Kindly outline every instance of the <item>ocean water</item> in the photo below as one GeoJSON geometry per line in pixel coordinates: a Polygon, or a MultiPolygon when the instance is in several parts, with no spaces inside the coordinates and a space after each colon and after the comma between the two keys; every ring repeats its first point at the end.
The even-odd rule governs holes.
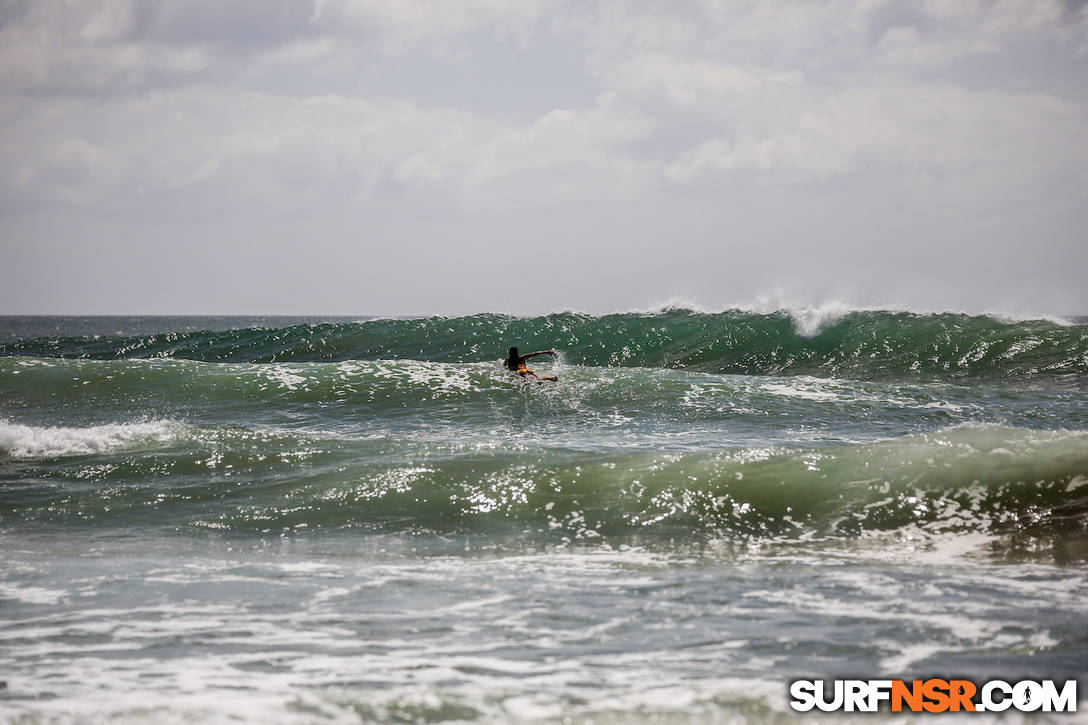
{"type": "Polygon", "coordinates": [[[799,722],[787,707],[790,680],[850,677],[1079,680],[1083,698],[1088,666],[1088,319],[1042,320],[886,311],[720,312],[667,309],[599,317],[569,313],[527,319],[491,314],[457,318],[0,318],[0,717],[21,722],[799,722]],[[560,378],[557,384],[526,384],[498,364],[509,346],[559,351],[530,365],[560,378]]]}

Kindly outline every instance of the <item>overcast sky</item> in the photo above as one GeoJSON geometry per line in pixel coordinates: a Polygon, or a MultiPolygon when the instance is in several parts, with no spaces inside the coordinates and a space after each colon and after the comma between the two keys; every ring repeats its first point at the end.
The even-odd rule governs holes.
{"type": "Polygon", "coordinates": [[[0,0],[0,314],[456,314],[486,311],[533,313],[564,309],[609,313],[682,298],[709,307],[826,304],[1088,314],[1088,10],[1082,1],[863,0],[775,2],[665,2],[557,0],[171,0],[76,2],[0,0]]]}

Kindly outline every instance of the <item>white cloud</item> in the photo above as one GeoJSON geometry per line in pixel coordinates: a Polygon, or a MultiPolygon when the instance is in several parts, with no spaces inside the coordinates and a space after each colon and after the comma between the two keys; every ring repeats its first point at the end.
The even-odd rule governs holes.
{"type": "Polygon", "coordinates": [[[579,194],[647,190],[659,176],[678,183],[701,183],[723,176],[755,179],[760,184],[821,182],[862,170],[930,175],[975,172],[1037,184],[1048,175],[1067,178],[1083,157],[1081,104],[1049,95],[976,89],[913,77],[966,57],[1002,53],[1012,38],[1071,43],[1083,30],[1084,14],[1073,15],[1058,1],[906,4],[880,0],[689,5],[682,8],[648,3],[474,2],[438,5],[420,0],[319,0],[310,8],[272,3],[190,4],[161,1],[149,4],[36,2],[17,9],[0,30],[0,70],[16,120],[3,146],[10,169],[5,185],[22,195],[83,204],[131,193],[218,183],[217,192],[269,200],[277,193],[366,200],[386,182],[402,188],[444,189],[450,196],[540,194],[574,198],[579,194]],[[523,122],[416,103],[408,86],[403,98],[363,96],[357,83],[316,95],[253,88],[283,77],[343,78],[355,66],[372,74],[387,53],[415,54],[448,37],[466,40],[478,32],[522,37],[539,26],[583,46],[586,67],[603,89],[594,106],[555,109],[523,122]],[[688,124],[687,141],[660,139],[688,124]]]}
{"type": "Polygon", "coordinates": [[[68,101],[60,114],[55,100],[28,104],[13,133],[27,143],[4,146],[4,157],[13,173],[1,180],[8,192],[41,203],[124,202],[128,195],[140,196],[204,187],[206,196],[226,196],[246,205],[261,204],[294,207],[333,200],[351,203],[369,200],[377,193],[410,194],[414,188],[441,186],[445,194],[468,201],[531,194],[533,199],[605,194],[616,190],[640,176],[621,149],[646,137],[652,122],[623,108],[607,95],[587,111],[554,110],[526,126],[502,123],[466,112],[422,108],[410,102],[337,96],[299,98],[195,88],[147,95],[89,108],[80,101],[68,101]],[[79,117],[78,136],[67,138],[73,114],[79,117]]]}
{"type": "Polygon", "coordinates": [[[556,0],[522,0],[515,2],[500,0],[466,0],[455,3],[436,3],[425,0],[315,0],[311,24],[317,31],[335,34],[361,35],[385,49],[401,50],[427,42],[482,31],[520,39],[551,9],[560,5],[556,0]]]}
{"type": "Polygon", "coordinates": [[[798,71],[782,71],[754,66],[742,66],[714,62],[708,59],[679,57],[656,52],[627,58],[602,70],[601,75],[608,87],[636,96],[662,101],[691,109],[708,104],[715,105],[724,97],[733,97],[769,85],[800,85],[804,76],[798,71]]]}
{"type": "Polygon", "coordinates": [[[626,147],[647,138],[653,128],[652,120],[626,108],[611,95],[605,95],[590,109],[583,111],[559,109],[550,112],[526,127],[507,128],[481,146],[469,167],[468,178],[470,185],[481,195],[492,199],[496,194],[506,197],[519,193],[528,194],[530,198],[606,198],[617,193],[628,193],[645,183],[651,172],[625,152],[626,147]]]}
{"type": "Polygon", "coordinates": [[[795,118],[787,128],[763,135],[744,136],[732,141],[721,137],[705,141],[682,154],[665,169],[669,180],[679,183],[706,183],[717,178],[755,179],[760,183],[813,183],[852,173],[865,173],[912,182],[940,183],[951,178],[957,183],[1001,183],[1006,193],[1046,195],[1068,180],[1087,181],[1088,149],[1080,134],[1088,119],[1080,105],[1044,96],[970,91],[944,87],[918,86],[889,86],[839,91],[795,118]]]}
{"type": "Polygon", "coordinates": [[[629,236],[642,230],[610,216],[617,207],[660,218],[645,229],[683,229],[710,245],[721,206],[745,192],[747,202],[729,210],[734,240],[760,234],[767,214],[785,217],[816,195],[861,190],[824,241],[862,238],[869,207],[894,209],[909,221],[943,203],[949,230],[1001,218],[997,231],[1051,224],[1060,256],[1075,257],[1071,241],[1086,219],[1088,9],[1059,1],[803,0],[667,3],[638,0],[470,0],[453,4],[412,0],[157,0],[98,3],[24,0],[0,6],[0,195],[4,214],[57,209],[92,211],[101,219],[138,219],[151,207],[197,218],[213,212],[243,225],[290,209],[302,216],[318,208],[330,228],[348,230],[379,212],[408,239],[417,215],[454,224],[468,218],[489,221],[493,209],[515,210],[524,229],[541,228],[555,218],[629,236]]]}

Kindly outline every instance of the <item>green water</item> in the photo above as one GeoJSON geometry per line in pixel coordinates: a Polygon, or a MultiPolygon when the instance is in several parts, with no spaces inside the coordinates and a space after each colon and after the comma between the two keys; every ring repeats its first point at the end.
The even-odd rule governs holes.
{"type": "Polygon", "coordinates": [[[0,671],[0,714],[29,718],[311,721],[745,721],[788,720],[786,686],[790,679],[853,675],[1078,678],[1088,666],[1088,602],[1088,327],[1079,322],[889,312],[775,313],[665,311],[643,314],[405,319],[0,318],[0,671]],[[530,363],[561,381],[538,386],[509,375],[498,362],[509,345],[560,352],[530,363]]]}

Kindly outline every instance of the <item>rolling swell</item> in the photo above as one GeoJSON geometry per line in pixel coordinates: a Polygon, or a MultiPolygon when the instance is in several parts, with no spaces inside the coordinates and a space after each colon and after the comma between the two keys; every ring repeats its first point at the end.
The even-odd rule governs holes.
{"type": "Polygon", "coordinates": [[[481,362],[503,357],[507,345],[518,344],[522,349],[559,348],[569,363],[590,366],[621,366],[682,369],[699,372],[756,375],[805,375],[877,380],[953,380],[963,378],[1084,387],[1088,370],[1088,324],[1064,325],[1044,320],[1008,321],[988,316],[877,311],[855,311],[816,322],[786,311],[764,314],[735,310],[712,314],[670,308],[656,313],[625,313],[598,317],[564,312],[530,319],[491,314],[455,318],[381,319],[355,323],[335,323],[130,336],[36,338],[0,343],[0,356],[23,356],[108,359],[167,357],[212,362],[333,362],[349,360],[412,359],[435,362],[481,362]]]}
{"type": "MultiPolygon", "coordinates": [[[[58,425],[108,426],[149,416],[216,425],[227,424],[344,433],[392,431],[422,433],[452,440],[496,441],[534,437],[561,445],[608,450],[614,445],[652,449],[709,448],[813,442],[822,445],[865,441],[964,423],[986,422],[1024,428],[1088,428],[1088,413],[1081,394],[1066,391],[978,388],[940,383],[908,384],[819,378],[718,375],[663,368],[603,367],[541,364],[540,368],[561,375],[560,385],[528,385],[503,370],[498,363],[431,363],[414,360],[347,361],[335,363],[212,363],[173,359],[100,360],[0,357],[0,416],[45,428],[58,425]]],[[[49,446],[45,438],[30,446],[49,446]]]]}
{"type": "Polygon", "coordinates": [[[408,534],[504,533],[558,541],[587,540],[621,543],[633,536],[672,541],[841,539],[891,531],[930,537],[965,534],[1066,536],[1082,542],[1088,529],[1088,433],[1033,431],[993,426],[962,426],[870,444],[827,448],[754,447],[714,452],[617,451],[604,455],[555,448],[533,452],[516,443],[487,450],[451,445],[437,447],[427,456],[408,455],[397,436],[350,438],[159,422],[132,425],[131,429],[8,429],[8,453],[22,457],[9,471],[0,517],[7,523],[216,530],[244,535],[275,532],[355,530],[408,534]],[[36,449],[25,440],[36,436],[53,446],[36,449]]]}
{"type": "Polygon", "coordinates": [[[1084,540],[1088,518],[1088,412],[1084,405],[1086,326],[949,315],[857,311],[815,324],[788,314],[665,312],[597,317],[565,314],[529,319],[491,315],[121,336],[20,339],[0,346],[0,527],[219,532],[242,536],[341,530],[411,535],[478,535],[495,540],[574,541],[841,540],[889,532],[906,537],[970,533],[1084,540]],[[564,355],[540,366],[560,373],[559,385],[526,385],[495,362],[510,340],[528,348],[557,347],[564,355]],[[1012,386],[965,385],[978,380],[1018,382],[1012,386]]]}

